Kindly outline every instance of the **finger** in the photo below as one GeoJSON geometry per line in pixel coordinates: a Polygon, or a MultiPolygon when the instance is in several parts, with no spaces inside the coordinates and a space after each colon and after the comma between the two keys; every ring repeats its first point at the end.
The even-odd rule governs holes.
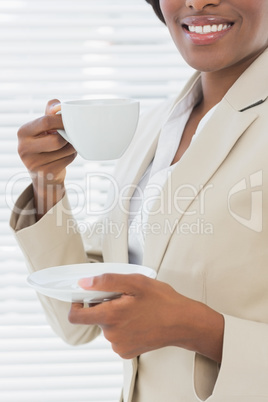
{"type": "Polygon", "coordinates": [[[48,102],[46,106],[45,113],[46,115],[55,114],[59,111],[61,110],[61,104],[59,100],[57,99],[53,99],[48,102]]]}
{"type": "MultiPolygon", "coordinates": [[[[40,143],[38,143],[38,146],[42,148],[42,152],[51,152],[60,150],[68,144],[68,143],[59,133],[55,132],[50,134],[49,133],[41,138],[36,139],[35,144],[35,146],[40,139],[40,143]]],[[[73,146],[72,149],[74,150],[73,146]]]]}
{"type": "Polygon", "coordinates": [[[23,148],[23,154],[39,154],[49,152],[57,151],[61,149],[66,146],[67,142],[61,135],[57,133],[52,134],[48,134],[37,137],[30,137],[20,140],[19,144],[20,152],[23,148]]]}
{"type": "Polygon", "coordinates": [[[43,164],[45,164],[58,161],[59,160],[77,153],[73,146],[69,143],[66,143],[64,146],[57,150],[48,152],[41,152],[39,156],[43,158],[43,164]]]}
{"type": "MultiPolygon", "coordinates": [[[[65,142],[61,148],[54,151],[50,151],[47,146],[44,145],[44,141],[40,139],[35,141],[28,139],[20,142],[18,148],[19,154],[22,159],[27,167],[31,171],[36,171],[40,168],[47,165],[62,161],[66,158],[70,158],[72,162],[72,160],[76,157],[77,153],[71,144],[65,142]]],[[[68,164],[60,163],[58,167],[64,168],[68,164]]]]}
{"type": "Polygon", "coordinates": [[[71,306],[68,317],[69,321],[74,324],[77,323],[77,318],[79,315],[79,311],[84,308],[84,307],[83,303],[72,303],[71,306]]]}
{"type": "MultiPolygon", "coordinates": [[[[47,168],[46,170],[58,172],[65,168],[68,165],[77,157],[77,153],[73,147],[67,142],[67,145],[58,151],[48,152],[49,153],[44,153],[37,155],[35,163],[36,167],[32,164],[31,170],[34,171],[39,168],[41,171],[43,168],[47,168]]],[[[33,159],[32,157],[31,155],[31,159],[33,159]]]]}
{"type": "Polygon", "coordinates": [[[45,135],[49,132],[53,131],[57,131],[57,129],[63,129],[63,126],[62,119],[61,115],[46,115],[41,117],[22,126],[18,131],[18,137],[20,138],[24,138],[29,136],[33,137],[36,136],[40,136],[40,134],[45,135]]]}
{"type": "Polygon", "coordinates": [[[80,309],[84,307],[84,304],[83,303],[73,302],[71,305],[71,309],[72,307],[75,311],[80,309]]]}
{"type": "Polygon", "coordinates": [[[68,318],[69,321],[74,324],[79,324],[90,325],[94,324],[101,325],[105,320],[106,315],[107,317],[107,305],[108,303],[99,304],[94,306],[95,307],[88,308],[84,308],[82,303],[72,303],[69,313],[68,318]]]}
{"type": "Polygon", "coordinates": [[[137,274],[103,274],[103,275],[87,278],[83,278],[78,281],[79,286],[87,290],[98,290],[112,292],[116,292],[129,295],[135,295],[142,287],[146,286],[149,279],[143,275],[137,274]]]}

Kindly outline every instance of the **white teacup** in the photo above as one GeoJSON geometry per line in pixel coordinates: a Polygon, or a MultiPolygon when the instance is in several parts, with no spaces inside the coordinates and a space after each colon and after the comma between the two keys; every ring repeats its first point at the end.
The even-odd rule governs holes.
{"type": "Polygon", "coordinates": [[[61,102],[61,111],[63,122],[64,130],[57,130],[68,142],[72,144],[78,153],[84,158],[88,160],[109,160],[118,159],[126,150],[132,139],[137,127],[139,116],[139,102],[131,99],[102,99],[98,100],[78,100],[61,102]]]}

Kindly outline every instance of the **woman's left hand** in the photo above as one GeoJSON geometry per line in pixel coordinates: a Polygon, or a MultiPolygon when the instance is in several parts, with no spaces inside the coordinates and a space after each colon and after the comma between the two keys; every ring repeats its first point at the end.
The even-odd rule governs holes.
{"type": "MultiPolygon", "coordinates": [[[[203,333],[205,343],[211,343],[211,334],[208,335],[203,329],[204,322],[200,326],[196,323],[202,320],[202,308],[208,309],[215,315],[222,316],[202,304],[185,297],[178,293],[168,284],[136,274],[129,275],[109,274],[81,279],[78,285],[87,290],[97,290],[122,293],[120,298],[97,304],[85,309],[83,304],[73,302],[69,315],[69,321],[74,324],[98,325],[102,328],[105,338],[111,342],[113,350],[123,358],[130,359],[146,352],[158,349],[167,346],[178,346],[193,350],[199,349],[198,344],[202,347],[200,328],[203,333]]],[[[211,315],[208,320],[212,319],[211,315]]]]}

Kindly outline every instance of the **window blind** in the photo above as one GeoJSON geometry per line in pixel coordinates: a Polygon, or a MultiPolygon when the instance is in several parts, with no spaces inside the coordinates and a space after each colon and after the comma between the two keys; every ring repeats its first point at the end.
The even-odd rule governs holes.
{"type": "MultiPolygon", "coordinates": [[[[22,255],[9,228],[8,222],[13,202],[30,181],[26,171],[17,154],[17,144],[16,133],[19,126],[42,115],[47,101],[53,98],[63,100],[85,98],[130,97],[140,100],[142,112],[167,97],[177,94],[191,72],[178,54],[164,25],[158,21],[149,5],[143,0],[0,0],[0,218],[0,401],[54,401],[92,401],[113,402],[118,400],[122,383],[122,365],[120,359],[112,350],[108,342],[101,336],[90,344],[76,347],[67,345],[55,335],[47,324],[35,292],[26,285],[27,270],[22,255]]],[[[70,189],[70,197],[78,222],[85,218],[84,198],[85,172],[113,173],[113,162],[89,163],[78,157],[68,169],[67,184],[70,189]]],[[[107,188],[107,181],[97,176],[91,191],[92,209],[102,209],[107,188]]]]}

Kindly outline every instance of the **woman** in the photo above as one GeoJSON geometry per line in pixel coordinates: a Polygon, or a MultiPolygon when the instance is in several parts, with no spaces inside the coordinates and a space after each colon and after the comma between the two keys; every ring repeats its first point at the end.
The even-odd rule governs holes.
{"type": "Polygon", "coordinates": [[[57,333],[70,343],[87,342],[98,334],[100,327],[116,352],[125,359],[124,401],[189,402],[208,400],[213,402],[268,401],[268,328],[267,255],[268,217],[264,207],[267,202],[267,172],[268,76],[268,35],[267,31],[268,5],[267,0],[147,0],[167,27],[180,53],[192,67],[201,72],[194,75],[177,99],[166,102],[142,118],[132,145],[119,162],[115,176],[119,189],[129,188],[105,219],[124,228],[118,238],[107,232],[101,241],[93,236],[82,241],[77,231],[68,232],[68,202],[64,192],[65,167],[75,158],[75,150],[53,131],[62,127],[61,117],[54,113],[59,109],[56,101],[49,101],[45,116],[19,129],[19,154],[33,176],[33,184],[19,199],[16,207],[23,212],[13,214],[11,222],[32,271],[55,265],[85,262],[89,257],[93,260],[103,257],[104,261],[121,262],[140,262],[158,271],[158,281],[138,276],[104,275],[90,280],[85,278],[79,284],[86,289],[114,290],[123,293],[122,298],[88,308],[80,304],[69,305],[41,297],[49,321],[57,333]],[[134,184],[144,197],[137,203],[134,191],[134,184]],[[37,212],[36,217],[26,213],[34,207],[37,212]],[[56,224],[60,215],[61,225],[56,224]]]}

